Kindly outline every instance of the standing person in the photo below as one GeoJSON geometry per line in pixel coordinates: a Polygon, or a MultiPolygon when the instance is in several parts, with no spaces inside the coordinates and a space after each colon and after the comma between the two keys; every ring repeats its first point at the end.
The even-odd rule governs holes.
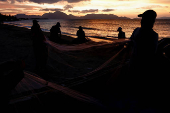
{"type": "Polygon", "coordinates": [[[51,41],[60,42],[61,40],[61,32],[60,28],[61,26],[59,22],[57,22],[57,24],[53,26],[52,27],[50,30],[50,39],[51,41]]]}
{"type": "Polygon", "coordinates": [[[37,20],[33,20],[33,27],[32,25],[31,29],[33,40],[33,45],[34,51],[36,62],[36,71],[41,72],[45,70],[48,56],[48,49],[46,44],[46,40],[44,35],[40,27],[40,25],[39,25],[37,20]]]}
{"type": "Polygon", "coordinates": [[[133,33],[132,34],[131,38],[130,38],[133,44],[132,56],[131,57],[130,66],[129,83],[132,85],[130,86],[132,89],[134,94],[140,98],[143,103],[144,101],[143,106],[147,101],[149,104],[148,100],[153,96],[151,92],[152,92],[154,81],[153,83],[156,74],[155,71],[156,71],[155,62],[155,57],[157,49],[158,41],[158,35],[153,29],[154,24],[157,16],[156,12],[152,10],[147,10],[142,14],[138,15],[138,17],[142,17],[141,22],[141,27],[135,29],[133,33]],[[152,83],[152,87],[151,85],[152,83]]]}
{"type": "Polygon", "coordinates": [[[133,35],[129,38],[132,40],[134,47],[133,45],[133,50],[131,60],[131,62],[134,68],[139,69],[139,70],[143,68],[144,65],[146,70],[147,69],[149,70],[151,65],[153,64],[153,60],[155,56],[157,48],[158,40],[158,34],[152,29],[154,25],[155,21],[157,15],[155,11],[151,10],[147,10],[142,14],[138,15],[138,17],[142,17],[141,23],[141,27],[140,28],[136,28],[132,34],[133,35]]]}
{"type": "Polygon", "coordinates": [[[86,41],[85,34],[85,32],[84,32],[82,27],[80,26],[79,25],[79,30],[78,30],[76,35],[79,36],[77,38],[79,43],[82,43],[86,41]]]}
{"type": "Polygon", "coordinates": [[[123,32],[121,27],[119,27],[117,31],[119,31],[118,35],[118,39],[123,38],[125,38],[125,32],[123,32]]]}

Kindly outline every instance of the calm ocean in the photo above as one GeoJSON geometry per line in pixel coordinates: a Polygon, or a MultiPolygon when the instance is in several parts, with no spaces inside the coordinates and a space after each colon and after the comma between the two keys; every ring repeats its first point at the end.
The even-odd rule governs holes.
{"type": "MultiPolygon", "coordinates": [[[[105,37],[110,38],[115,37],[115,39],[118,35],[117,29],[118,27],[122,27],[122,29],[125,33],[127,38],[129,38],[136,27],[140,27],[140,20],[136,19],[120,20],[102,20],[104,19],[96,20],[97,19],[89,20],[69,20],[51,19],[38,19],[40,26],[41,27],[43,31],[49,32],[50,28],[58,22],[60,21],[62,34],[65,34],[75,36],[79,26],[82,26],[86,34],[86,36],[91,37],[105,37]]],[[[159,35],[159,39],[166,38],[170,38],[170,20],[166,19],[165,20],[161,20],[157,19],[155,24],[154,29],[159,35]]],[[[9,22],[9,23],[28,28],[31,28],[32,24],[32,20],[22,20],[24,21],[19,21],[9,22]]]]}

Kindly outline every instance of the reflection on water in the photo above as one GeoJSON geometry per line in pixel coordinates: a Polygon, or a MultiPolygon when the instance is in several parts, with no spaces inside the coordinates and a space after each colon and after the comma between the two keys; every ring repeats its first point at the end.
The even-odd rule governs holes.
{"type": "MultiPolygon", "coordinates": [[[[86,34],[86,36],[93,37],[105,37],[110,38],[119,36],[118,35],[117,28],[120,27],[122,27],[123,31],[126,33],[126,37],[129,38],[136,27],[140,27],[140,21],[139,19],[133,20],[135,19],[121,20],[109,20],[97,19],[89,20],[91,19],[82,20],[78,19],[80,20],[73,19],[75,20],[68,20],[50,19],[41,19],[39,20],[38,20],[41,27],[43,31],[45,31],[49,32],[50,28],[58,22],[60,22],[61,26],[61,30],[63,34],[71,35],[75,37],[79,26],[81,26],[83,27],[86,34]]],[[[154,30],[158,33],[160,38],[165,38],[170,37],[170,20],[156,20],[155,27],[154,25],[154,30]]],[[[18,26],[23,26],[29,28],[31,28],[32,24],[32,20],[25,20],[21,21],[11,22],[18,26]]],[[[100,41],[100,40],[101,39],[97,40],[100,41]]]]}

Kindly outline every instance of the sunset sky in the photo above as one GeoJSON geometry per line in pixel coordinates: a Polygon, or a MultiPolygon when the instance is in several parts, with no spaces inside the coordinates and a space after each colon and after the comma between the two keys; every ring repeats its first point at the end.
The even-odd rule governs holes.
{"type": "Polygon", "coordinates": [[[118,16],[124,16],[132,18],[138,17],[136,16],[148,9],[152,9],[156,11],[158,15],[158,17],[170,17],[170,0],[0,0],[0,13],[5,14],[9,14],[13,15],[18,14],[37,15],[41,15],[45,13],[53,12],[57,11],[61,11],[67,14],[72,14],[76,16],[82,16],[84,15],[93,13],[98,14],[114,14],[118,16]]]}

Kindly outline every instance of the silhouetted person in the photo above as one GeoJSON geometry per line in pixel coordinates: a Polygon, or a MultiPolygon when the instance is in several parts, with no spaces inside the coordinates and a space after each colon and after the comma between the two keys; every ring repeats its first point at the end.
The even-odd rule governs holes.
{"type": "Polygon", "coordinates": [[[124,38],[125,38],[125,32],[123,32],[121,27],[119,27],[117,31],[119,31],[118,36],[119,39],[124,38]]]}
{"type": "Polygon", "coordinates": [[[152,29],[154,25],[155,21],[157,15],[155,11],[151,10],[147,10],[142,14],[138,15],[138,17],[142,17],[141,23],[141,27],[140,28],[136,28],[132,34],[131,39],[134,45],[133,50],[131,64],[132,62],[133,67],[140,70],[142,68],[143,71],[143,66],[147,67],[144,69],[150,69],[150,66],[148,65],[152,65],[153,61],[154,58],[156,53],[158,41],[158,34],[152,29]]]}
{"type": "Polygon", "coordinates": [[[131,87],[132,88],[135,95],[136,96],[140,97],[141,101],[146,101],[145,105],[148,102],[147,99],[153,96],[154,95],[151,96],[152,92],[154,85],[153,87],[154,81],[153,83],[155,76],[155,57],[157,49],[158,39],[158,34],[152,29],[154,25],[155,21],[157,15],[155,11],[151,10],[147,10],[142,14],[138,15],[138,17],[142,17],[141,22],[141,26],[140,28],[136,28],[132,34],[131,39],[133,44],[132,57],[131,55],[130,67],[129,84],[131,84],[130,88],[131,87]]]}
{"type": "Polygon", "coordinates": [[[57,24],[53,26],[52,27],[50,30],[50,39],[51,41],[60,42],[61,40],[61,32],[60,28],[61,26],[59,22],[57,22],[57,24]]]}
{"type": "Polygon", "coordinates": [[[78,29],[76,36],[77,34],[77,40],[79,43],[83,43],[83,42],[87,41],[85,37],[85,32],[84,32],[82,27],[80,25],[79,27],[79,31],[78,29]]]}
{"type": "Polygon", "coordinates": [[[33,20],[33,27],[32,25],[31,30],[33,38],[33,45],[34,51],[36,62],[36,70],[40,72],[40,71],[44,71],[46,66],[48,54],[48,49],[46,44],[46,40],[44,35],[40,27],[40,25],[39,25],[37,20],[33,20]]]}

